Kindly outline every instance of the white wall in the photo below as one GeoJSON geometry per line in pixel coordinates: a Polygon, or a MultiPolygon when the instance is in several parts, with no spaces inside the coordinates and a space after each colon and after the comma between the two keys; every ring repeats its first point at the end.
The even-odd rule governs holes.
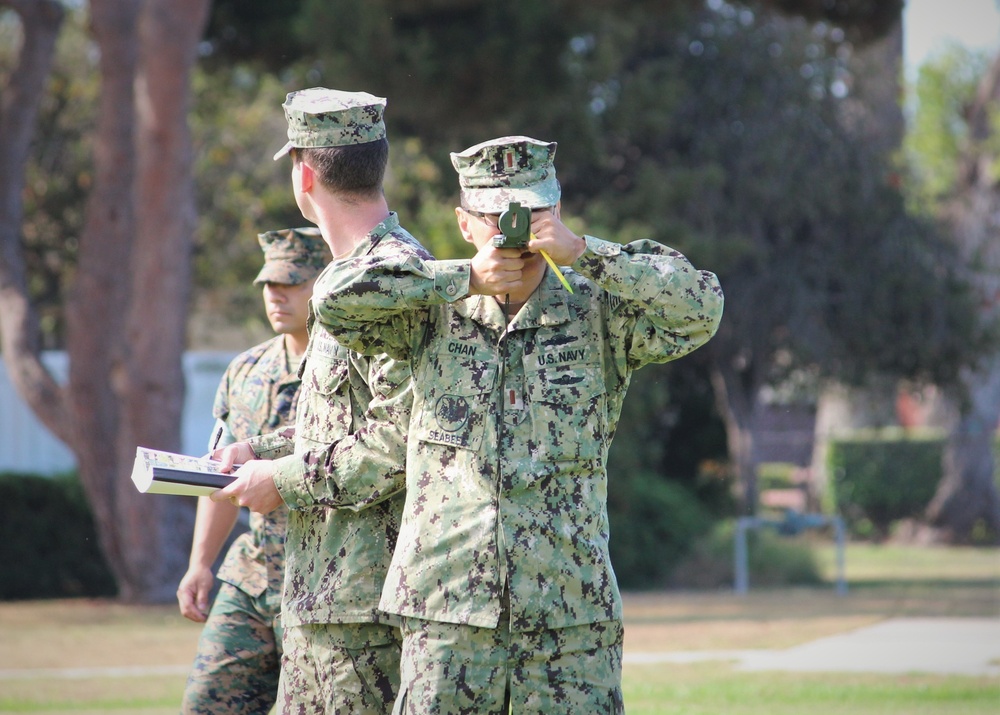
{"type": "MultiPolygon", "coordinates": [[[[49,475],[75,468],[75,458],[69,449],[52,435],[36,418],[28,406],[20,399],[9,379],[4,365],[0,360],[0,472],[9,471],[49,475]]],[[[181,429],[182,453],[200,455],[205,453],[213,422],[211,410],[218,382],[235,352],[202,351],[186,353],[183,358],[186,386],[181,429]]],[[[59,382],[65,382],[68,374],[68,357],[62,351],[48,351],[42,354],[43,361],[59,382]]]]}

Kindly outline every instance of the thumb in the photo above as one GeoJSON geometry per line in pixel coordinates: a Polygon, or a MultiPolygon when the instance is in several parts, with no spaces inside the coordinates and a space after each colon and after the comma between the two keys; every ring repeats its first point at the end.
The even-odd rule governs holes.
{"type": "Polygon", "coordinates": [[[214,502],[220,502],[229,500],[232,495],[229,492],[233,485],[229,485],[229,486],[216,490],[209,495],[210,499],[214,502]]]}

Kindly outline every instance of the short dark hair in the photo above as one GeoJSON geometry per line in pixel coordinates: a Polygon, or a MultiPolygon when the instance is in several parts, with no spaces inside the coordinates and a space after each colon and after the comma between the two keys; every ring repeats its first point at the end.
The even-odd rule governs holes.
{"type": "Polygon", "coordinates": [[[293,161],[307,159],[315,171],[321,184],[335,193],[345,194],[362,198],[375,198],[382,195],[383,191],[382,185],[388,160],[388,140],[384,137],[373,142],[333,147],[305,148],[296,148],[292,150],[293,161]]]}

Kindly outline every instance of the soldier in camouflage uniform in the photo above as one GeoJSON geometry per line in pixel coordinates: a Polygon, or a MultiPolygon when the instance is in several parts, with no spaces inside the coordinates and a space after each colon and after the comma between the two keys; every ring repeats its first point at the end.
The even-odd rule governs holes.
{"type": "Polygon", "coordinates": [[[361,352],[383,352],[412,364],[414,400],[408,442],[405,508],[398,543],[382,593],[381,608],[403,617],[402,682],[395,713],[621,713],[622,603],[609,557],[606,459],[632,372],[645,364],[674,360],[702,346],[717,331],[724,300],[715,274],[694,269],[684,255],[648,239],[624,245],[573,233],[560,221],[560,191],[553,164],[556,145],[524,137],[503,137],[451,155],[461,185],[461,207],[455,210],[461,235],[478,250],[472,260],[422,261],[360,256],[332,263],[322,279],[330,294],[311,305],[318,323],[329,328],[341,343],[361,352]],[[528,249],[494,247],[500,216],[513,200],[532,210],[528,249]],[[538,254],[543,250],[559,267],[569,291],[538,254]]]}
{"type": "MultiPolygon", "coordinates": [[[[232,544],[217,575],[222,585],[207,615],[208,598],[214,582],[211,567],[235,524],[239,508],[231,504],[200,498],[188,570],[179,584],[177,595],[182,614],[193,621],[205,623],[184,695],[182,714],[267,713],[276,700],[281,644],[279,619],[287,509],[278,509],[267,515],[251,514],[249,531],[239,536],[232,544]]],[[[218,386],[213,411],[217,423],[208,449],[247,439],[294,423],[300,381],[297,372],[308,338],[306,327],[308,302],[316,276],[329,261],[329,250],[316,228],[302,228],[262,233],[258,237],[266,262],[253,283],[262,286],[267,317],[277,336],[238,355],[230,364],[218,386]]]]}
{"type": "MultiPolygon", "coordinates": [[[[368,358],[346,350],[321,326],[310,322],[310,342],[303,362],[300,407],[294,430],[285,430],[222,451],[223,467],[243,460],[236,482],[212,497],[232,498],[258,512],[287,504],[289,517],[282,616],[284,645],[279,692],[280,713],[388,714],[398,690],[400,641],[398,620],[377,610],[381,589],[396,540],[403,501],[405,442],[412,397],[408,365],[378,355],[368,358]]],[[[386,100],[369,95],[316,88],[290,94],[285,103],[289,142],[274,158],[292,153],[292,185],[303,216],[319,225],[335,256],[377,256],[380,260],[429,259],[429,255],[399,224],[397,215],[389,211],[381,188],[388,148],[382,116],[386,100]]],[[[315,282],[313,301],[325,301],[328,289],[323,273],[315,282]]]]}

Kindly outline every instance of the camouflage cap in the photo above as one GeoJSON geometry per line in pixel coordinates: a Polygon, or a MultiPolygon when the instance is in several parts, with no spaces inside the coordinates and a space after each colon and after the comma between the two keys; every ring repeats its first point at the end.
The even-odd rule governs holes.
{"type": "Polygon", "coordinates": [[[273,156],[276,161],[294,148],[308,148],[341,146],[367,143],[386,137],[383,115],[387,100],[364,92],[350,92],[316,87],[288,93],[283,107],[288,126],[287,132],[288,140],[285,146],[273,156]]]}
{"type": "Polygon", "coordinates": [[[297,285],[316,277],[325,267],[331,259],[330,251],[318,228],[306,227],[269,231],[258,235],[258,241],[264,253],[265,263],[253,283],[259,285],[266,282],[289,285],[297,285]]]}
{"type": "Polygon", "coordinates": [[[509,202],[516,201],[528,208],[536,209],[557,205],[561,192],[553,163],[557,145],[555,142],[544,142],[523,136],[508,136],[487,141],[450,155],[452,163],[459,175],[462,208],[485,213],[500,213],[507,209],[509,202]]]}

